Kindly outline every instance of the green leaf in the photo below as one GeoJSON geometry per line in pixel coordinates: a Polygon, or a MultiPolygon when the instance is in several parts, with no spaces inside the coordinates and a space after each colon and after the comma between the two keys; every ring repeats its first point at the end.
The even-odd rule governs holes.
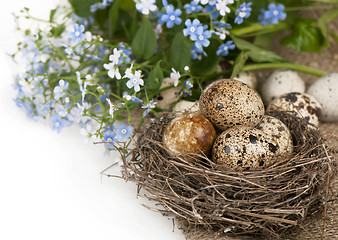
{"type": "Polygon", "coordinates": [[[109,35],[111,39],[116,29],[116,27],[119,15],[119,0],[115,0],[110,8],[109,13],[109,35]]]}
{"type": "Polygon", "coordinates": [[[243,50],[241,51],[246,50],[250,52],[249,57],[255,62],[283,62],[284,60],[278,55],[273,52],[266,50],[255,45],[245,40],[233,36],[231,37],[235,44],[238,49],[243,50]]]}
{"type": "Polygon", "coordinates": [[[53,22],[54,21],[54,17],[56,13],[57,9],[52,9],[50,12],[49,22],[53,22]]]}
{"type": "Polygon", "coordinates": [[[199,60],[195,60],[192,62],[191,71],[193,75],[201,76],[205,76],[215,72],[221,57],[216,54],[216,52],[220,44],[218,43],[220,42],[215,39],[211,39],[210,41],[210,45],[206,48],[204,49],[207,55],[207,57],[202,57],[202,59],[198,61],[199,60]]]}
{"type": "Polygon", "coordinates": [[[248,51],[244,50],[239,54],[235,60],[234,64],[233,65],[233,70],[230,78],[232,79],[233,78],[239,74],[242,70],[242,69],[246,62],[250,54],[250,51],[248,51]]]}
{"type": "Polygon", "coordinates": [[[125,10],[131,10],[135,9],[135,2],[132,0],[122,0],[124,1],[120,1],[119,4],[119,8],[125,10]]]}
{"type": "Polygon", "coordinates": [[[153,91],[157,91],[161,87],[163,79],[163,73],[160,65],[161,61],[160,60],[150,72],[146,80],[145,80],[146,82],[147,90],[153,91]]]}
{"type": "Polygon", "coordinates": [[[65,28],[65,24],[62,24],[58,25],[54,27],[52,27],[50,31],[53,36],[56,37],[56,38],[61,36],[61,35],[64,31],[66,27],[65,28]]]}
{"type": "Polygon", "coordinates": [[[292,28],[293,32],[289,35],[284,37],[280,40],[282,44],[292,49],[301,51],[305,51],[320,52],[323,46],[325,46],[325,42],[324,37],[320,29],[315,25],[317,24],[316,20],[311,19],[297,18],[292,28]]]}
{"type": "Polygon", "coordinates": [[[329,46],[329,43],[326,37],[328,36],[328,31],[326,25],[338,17],[338,8],[334,8],[326,12],[323,15],[322,14],[318,20],[318,26],[322,34],[325,38],[324,37],[325,45],[325,46],[329,46]]]}
{"type": "Polygon", "coordinates": [[[99,1],[97,0],[69,0],[69,1],[73,8],[76,14],[81,17],[87,17],[91,15],[90,7],[97,2],[99,1]]]}
{"type": "Polygon", "coordinates": [[[185,37],[184,36],[182,31],[179,31],[175,36],[172,41],[170,49],[169,62],[172,68],[174,68],[176,71],[183,72],[185,66],[189,66],[190,68],[191,58],[191,47],[189,42],[187,38],[185,37]]]}
{"type": "Polygon", "coordinates": [[[136,56],[141,57],[145,59],[149,59],[154,54],[156,46],[156,35],[150,22],[148,18],[145,17],[140,28],[137,32],[132,42],[132,51],[136,56]]]}

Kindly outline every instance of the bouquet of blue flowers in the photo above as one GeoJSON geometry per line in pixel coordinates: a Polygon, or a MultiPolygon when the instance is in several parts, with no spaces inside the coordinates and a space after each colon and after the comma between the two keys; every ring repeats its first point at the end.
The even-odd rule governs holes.
{"type": "MultiPolygon", "coordinates": [[[[337,8],[331,8],[335,0],[302,0],[298,1],[286,0],[281,1],[255,0],[177,0],[173,1],[137,0],[69,0],[69,4],[65,4],[50,11],[50,19],[36,19],[27,8],[15,16],[20,30],[25,34],[25,40],[18,44],[18,50],[12,55],[22,69],[16,78],[15,87],[17,91],[16,104],[34,119],[43,119],[49,122],[53,130],[60,132],[63,127],[75,124],[81,126],[81,133],[95,141],[127,141],[142,124],[144,119],[151,113],[171,110],[172,105],[160,105],[160,98],[161,92],[171,89],[175,89],[174,103],[182,99],[191,100],[198,99],[205,84],[219,77],[232,78],[241,72],[272,68],[286,68],[321,76],[324,72],[308,67],[287,62],[271,50],[271,44],[277,33],[288,30],[289,34],[281,38],[281,43],[287,47],[301,51],[318,51],[329,45],[327,38],[331,36],[338,41],[338,36],[326,27],[337,15],[337,8]],[[327,10],[318,21],[298,17],[298,11],[306,11],[315,8],[327,10]],[[35,27],[28,29],[20,29],[20,18],[31,20],[35,27]],[[321,1],[322,5],[312,5],[321,1]]],[[[107,144],[107,149],[116,149],[112,144],[107,144]]]]}

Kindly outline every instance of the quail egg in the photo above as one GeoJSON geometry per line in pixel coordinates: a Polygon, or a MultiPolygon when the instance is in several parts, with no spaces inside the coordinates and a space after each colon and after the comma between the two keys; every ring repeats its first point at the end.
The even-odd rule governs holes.
{"type": "Polygon", "coordinates": [[[278,151],[276,153],[277,156],[284,157],[289,157],[292,155],[293,149],[293,143],[291,134],[287,126],[280,120],[274,117],[268,115],[264,115],[260,123],[256,126],[256,128],[271,136],[277,143],[279,147],[278,151]]]}
{"type": "Polygon", "coordinates": [[[224,165],[236,170],[242,171],[245,170],[255,170],[262,169],[271,165],[277,161],[276,154],[279,150],[279,147],[275,140],[261,130],[255,128],[244,126],[240,126],[238,127],[234,127],[224,131],[216,138],[212,150],[212,158],[215,163],[220,165],[224,165]]]}
{"type": "Polygon", "coordinates": [[[221,130],[224,130],[230,127],[241,125],[254,126],[259,123],[265,112],[264,105],[260,96],[256,91],[240,81],[228,79],[222,79],[214,82],[205,88],[200,97],[199,101],[201,114],[207,118],[213,123],[215,127],[221,130]]]}
{"type": "Polygon", "coordinates": [[[199,103],[198,101],[194,101],[180,100],[173,108],[173,112],[177,113],[176,114],[176,115],[180,115],[184,113],[193,112],[198,112],[199,110],[199,103]]]}
{"type": "Polygon", "coordinates": [[[295,92],[291,92],[283,95],[273,100],[267,107],[267,111],[279,110],[280,111],[290,111],[295,112],[298,117],[303,118],[309,123],[316,127],[318,127],[321,114],[321,106],[319,102],[312,96],[304,93],[295,92]]]}
{"type": "Polygon", "coordinates": [[[262,98],[265,104],[268,105],[273,99],[290,92],[301,92],[301,93],[305,92],[305,83],[296,72],[290,70],[284,69],[278,69],[268,76],[268,77],[264,83],[263,83],[261,91],[262,98]]]}
{"type": "Polygon", "coordinates": [[[212,124],[206,118],[201,115],[197,113],[190,113],[174,118],[166,128],[163,137],[163,142],[168,149],[174,154],[185,153],[208,154],[216,137],[216,132],[212,124]]]}
{"type": "MultiPolygon", "coordinates": [[[[180,96],[180,92],[181,88],[179,87],[173,87],[163,91],[156,95],[155,100],[156,98],[157,105],[158,107],[166,109],[170,109],[172,106],[172,104],[178,100],[180,96]]],[[[162,84],[161,88],[164,88],[170,86],[174,84],[174,80],[170,78],[164,78],[162,84]]]]}
{"type": "Polygon", "coordinates": [[[308,89],[306,93],[316,98],[321,105],[322,109],[322,116],[321,120],[328,122],[338,121],[338,73],[331,73],[316,80],[308,89]]]}
{"type": "Polygon", "coordinates": [[[256,88],[257,84],[257,79],[254,73],[252,72],[240,72],[234,79],[242,82],[246,84],[250,87],[254,89],[256,88]]]}

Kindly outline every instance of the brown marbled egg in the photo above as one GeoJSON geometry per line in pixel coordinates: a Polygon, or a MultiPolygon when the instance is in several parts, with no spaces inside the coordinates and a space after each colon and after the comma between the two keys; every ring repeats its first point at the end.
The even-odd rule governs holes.
{"type": "Polygon", "coordinates": [[[292,137],[290,132],[287,126],[280,120],[272,116],[266,115],[264,115],[261,121],[256,127],[258,129],[269,135],[276,141],[279,146],[279,148],[276,154],[279,158],[289,157],[292,155],[294,146],[293,145],[292,137]]]}
{"type": "Polygon", "coordinates": [[[252,126],[252,127],[258,124],[263,116],[265,111],[261,97],[256,91],[245,84],[237,80],[225,79],[218,80],[210,84],[202,93],[199,100],[201,114],[210,120],[218,129],[223,130],[235,126],[241,125],[252,126]]]}
{"type": "Polygon", "coordinates": [[[279,97],[273,100],[267,107],[267,111],[273,111],[275,110],[296,112],[297,117],[306,119],[305,120],[316,127],[318,127],[321,115],[321,106],[319,102],[312,96],[308,94],[297,92],[290,92],[279,97]]]}
{"type": "Polygon", "coordinates": [[[216,138],[212,150],[212,160],[217,164],[224,165],[236,170],[242,171],[245,170],[255,170],[262,169],[271,165],[276,162],[277,158],[276,154],[279,148],[278,144],[270,136],[258,129],[245,126],[241,126],[237,127],[234,127],[224,131],[216,138]]]}
{"type": "Polygon", "coordinates": [[[168,149],[175,154],[180,153],[191,153],[202,154],[200,153],[208,154],[216,137],[216,132],[213,126],[208,119],[197,113],[191,113],[189,114],[185,114],[178,117],[174,118],[166,128],[163,137],[163,142],[168,149]]]}

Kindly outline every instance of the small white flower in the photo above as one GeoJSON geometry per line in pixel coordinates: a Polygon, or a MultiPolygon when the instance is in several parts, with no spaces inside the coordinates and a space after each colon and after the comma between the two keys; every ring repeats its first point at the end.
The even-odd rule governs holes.
{"type": "Polygon", "coordinates": [[[113,49],[113,54],[109,56],[109,60],[112,62],[113,66],[119,65],[118,64],[118,63],[122,53],[123,53],[122,50],[119,50],[116,48],[113,49]]]}
{"type": "Polygon", "coordinates": [[[147,15],[152,11],[153,12],[157,10],[156,1],[157,0],[138,0],[140,1],[135,1],[136,3],[136,9],[142,13],[142,14],[147,15]]]}
{"type": "Polygon", "coordinates": [[[174,86],[176,87],[178,84],[179,78],[181,77],[179,72],[177,71],[173,68],[172,69],[172,74],[171,72],[170,77],[173,81],[174,79],[174,86]]]}
{"type": "Polygon", "coordinates": [[[217,0],[216,7],[216,8],[220,13],[221,16],[225,16],[227,14],[225,13],[230,13],[231,9],[230,11],[230,8],[226,5],[234,3],[234,0],[217,0]]]}
{"type": "Polygon", "coordinates": [[[103,67],[108,70],[108,76],[111,78],[121,79],[121,75],[117,67],[113,65],[115,64],[112,63],[108,63],[110,64],[104,64],[103,67]]]}

